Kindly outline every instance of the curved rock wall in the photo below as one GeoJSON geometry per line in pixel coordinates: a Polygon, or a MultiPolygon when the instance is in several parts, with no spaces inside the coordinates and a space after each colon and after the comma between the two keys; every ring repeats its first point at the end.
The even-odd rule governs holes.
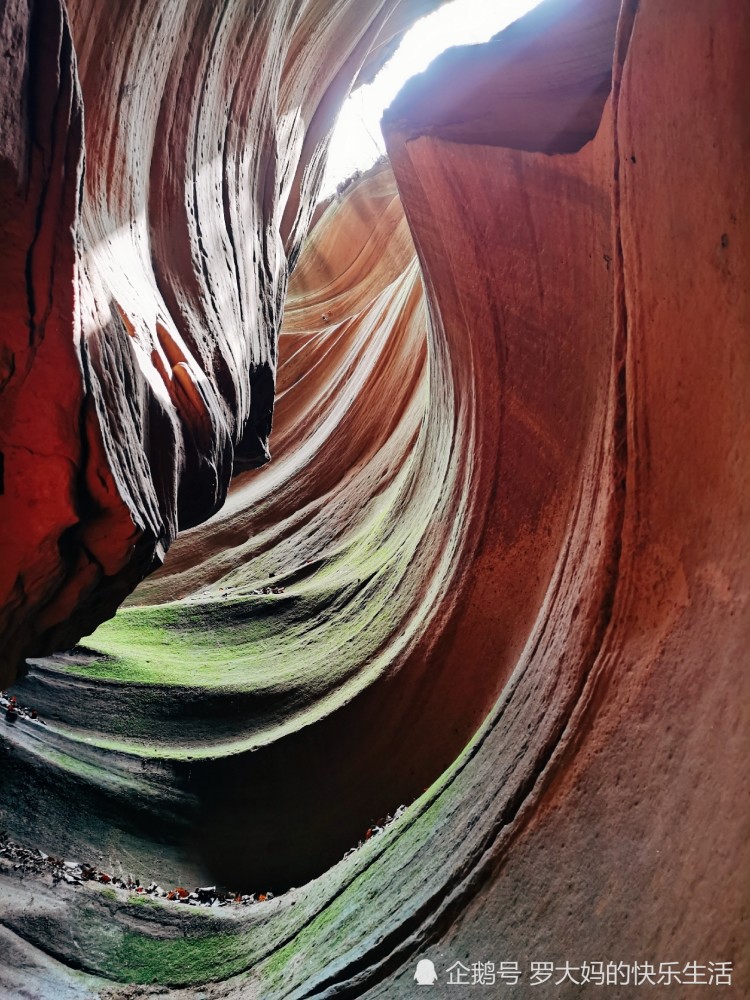
{"type": "Polygon", "coordinates": [[[294,260],[311,216],[333,119],[362,66],[370,77],[406,26],[435,2],[390,0],[254,4],[198,2],[146,3],[136,17],[130,7],[104,2],[37,2],[4,4],[0,28],[7,48],[3,63],[3,231],[2,482],[1,683],[10,682],[24,656],[67,647],[112,614],[141,578],[162,560],[177,531],[205,520],[222,504],[232,472],[267,462],[276,370],[277,336],[285,294],[288,260],[294,260]]]}
{"type": "Polygon", "coordinates": [[[71,852],[97,851],[165,879],[180,873],[287,891],[249,909],[200,914],[178,904],[112,900],[97,886],[53,890],[8,879],[3,934],[34,968],[38,992],[51,997],[71,976],[39,958],[40,951],[88,971],[79,995],[95,996],[100,976],[189,997],[199,983],[214,997],[413,997],[416,958],[431,957],[441,976],[434,995],[452,995],[445,972],[455,962],[517,961],[524,973],[516,993],[531,997],[530,961],[575,967],[567,995],[593,995],[599,988],[580,983],[582,962],[733,962],[733,993],[750,990],[745,924],[750,820],[743,774],[748,751],[748,448],[748,192],[750,16],[740,0],[682,5],[675,0],[548,2],[486,46],[448,53],[403,91],[385,118],[390,161],[355,184],[319,218],[297,262],[284,309],[272,464],[235,478],[227,504],[206,524],[180,535],[164,567],[144,582],[118,616],[73,653],[35,661],[15,692],[42,711],[48,727],[17,726],[2,742],[2,805],[20,837],[36,831],[71,852]],[[337,862],[374,820],[403,802],[404,815],[337,862]]]}

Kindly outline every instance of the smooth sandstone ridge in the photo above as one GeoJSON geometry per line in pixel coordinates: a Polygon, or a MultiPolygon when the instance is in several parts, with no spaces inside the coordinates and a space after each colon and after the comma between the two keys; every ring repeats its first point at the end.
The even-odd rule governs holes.
{"type": "MultiPolygon", "coordinates": [[[[39,232],[4,301],[15,324],[38,260],[49,289],[68,260],[79,292],[33,298],[32,328],[59,332],[14,352],[6,370],[39,379],[35,406],[18,412],[17,440],[43,517],[67,517],[51,476],[90,466],[97,513],[82,519],[60,557],[131,538],[85,594],[76,571],[62,618],[46,625],[31,569],[9,618],[46,649],[12,690],[48,723],[5,727],[0,744],[0,810],[11,834],[44,850],[134,869],[143,878],[275,891],[275,899],[244,909],[205,910],[118,897],[97,885],[53,887],[7,875],[0,885],[1,991],[43,997],[412,998],[417,959],[432,958],[441,976],[433,996],[454,996],[444,972],[454,961],[651,962],[733,962],[733,988],[688,987],[698,997],[750,993],[747,914],[750,844],[746,765],[750,751],[748,446],[750,203],[750,12],[742,1],[549,0],[487,44],[450,51],[405,87],[383,119],[390,163],[376,166],[313,218],[316,159],[336,109],[297,120],[292,109],[316,98],[321,65],[345,88],[390,39],[377,4],[330,5],[243,6],[223,29],[213,5],[189,5],[178,81],[156,44],[167,12],[120,24],[109,8],[71,14],[73,47],[61,21],[56,66],[78,64],[86,129],[86,180],[71,201],[59,176],[80,178],[80,96],[73,71],[57,73],[58,97],[45,113],[53,144],[4,128],[3,148],[28,149],[29,174],[8,232],[39,232]],[[236,74],[280,62],[278,39],[290,48],[286,103],[252,100],[236,74]],[[148,81],[165,79],[135,118],[102,100],[89,116],[87,88],[148,81]],[[234,87],[246,113],[228,118],[238,154],[216,165],[207,122],[234,87]],[[56,637],[88,630],[123,600],[151,565],[159,538],[171,552],[114,616],[71,652],[56,637]],[[169,405],[144,360],[147,315],[172,372],[169,405]],[[133,510],[175,511],[170,531],[126,533],[133,510]],[[86,30],[129,40],[121,77],[86,30]],[[40,418],[71,448],[34,449],[21,435],[40,418]],[[339,46],[370,32],[343,84],[339,46]],[[149,126],[158,163],[140,163],[138,131],[149,126]],[[275,395],[271,462],[253,471],[266,452],[271,410],[252,409],[275,395]],[[404,803],[401,817],[367,840],[367,827],[404,803]],[[134,137],[129,162],[112,154],[121,130],[134,137]],[[247,183],[272,162],[284,182],[247,183]],[[86,358],[85,381],[61,377],[86,358]],[[163,429],[179,414],[181,445],[163,429]],[[256,293],[235,294],[240,274],[256,293]],[[133,389],[113,392],[116,373],[133,389]],[[45,369],[42,347],[58,344],[45,369]],[[82,451],[81,420],[93,431],[82,451]]],[[[568,985],[566,996],[597,996],[601,988],[568,985]]],[[[513,994],[536,997],[527,973],[513,994]]],[[[30,538],[16,532],[20,566],[30,538]]]]}

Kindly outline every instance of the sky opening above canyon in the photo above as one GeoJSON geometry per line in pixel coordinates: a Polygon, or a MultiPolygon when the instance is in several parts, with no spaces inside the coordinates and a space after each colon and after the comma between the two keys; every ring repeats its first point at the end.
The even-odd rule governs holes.
{"type": "Polygon", "coordinates": [[[371,84],[358,88],[343,106],[333,133],[321,196],[332,194],[340,182],[358,170],[367,170],[385,151],[380,125],[381,116],[407,80],[425,69],[441,52],[453,46],[485,42],[511,23],[539,4],[542,0],[455,0],[417,22],[407,33],[397,51],[371,84]]]}

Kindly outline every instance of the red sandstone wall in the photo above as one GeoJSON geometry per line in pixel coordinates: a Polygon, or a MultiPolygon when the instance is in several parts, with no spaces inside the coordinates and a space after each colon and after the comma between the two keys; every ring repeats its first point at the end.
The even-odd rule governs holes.
{"type": "Polygon", "coordinates": [[[4,4],[0,26],[6,52],[2,65],[3,334],[0,451],[3,455],[1,615],[3,684],[12,678],[24,655],[64,648],[111,615],[140,579],[162,559],[177,531],[206,519],[223,501],[232,471],[265,463],[273,404],[278,334],[289,260],[295,258],[313,208],[327,141],[337,110],[362,67],[370,77],[409,22],[434,3],[369,0],[363,3],[155,3],[134,16],[130,5],[102,3],[19,2],[4,4]]]}
{"type": "MultiPolygon", "coordinates": [[[[255,918],[248,978],[217,987],[218,995],[413,996],[416,957],[433,957],[442,973],[453,961],[623,961],[734,962],[734,996],[750,991],[746,943],[750,816],[747,802],[749,586],[748,527],[748,192],[750,19],[741,1],[583,0],[546,6],[483,49],[448,54],[400,96],[385,122],[392,166],[425,284],[423,300],[391,179],[377,173],[320,221],[300,261],[285,317],[290,352],[279,382],[279,467],[238,479],[227,506],[207,527],[184,534],[166,566],[135,597],[151,604],[203,594],[220,606],[223,576],[279,551],[293,587],[335,556],[336,541],[406,466],[409,470],[387,526],[420,529],[404,573],[377,584],[389,594],[387,664],[374,671],[363,655],[356,697],[324,702],[324,670],[301,681],[289,719],[313,705],[295,733],[275,736],[258,752],[206,759],[199,805],[236,795],[200,832],[237,833],[233,847],[274,837],[279,854],[326,853],[336,835],[398,790],[418,795],[401,824],[255,918]],[[341,366],[361,375],[356,399],[336,374],[341,366]],[[318,426],[332,446],[316,452],[318,426]]],[[[361,621],[365,606],[346,577],[314,620],[361,621]]],[[[25,922],[21,906],[8,921],[42,948],[50,937],[76,955],[64,929],[25,922]]],[[[136,767],[138,754],[115,756],[100,755],[111,767],[136,767]]],[[[157,799],[162,833],[177,815],[157,799]]],[[[332,672],[346,655],[328,636],[332,672]]],[[[570,987],[570,995],[594,995],[596,987],[570,987]]],[[[105,969],[100,953],[91,951],[91,969],[105,969]]],[[[714,997],[716,988],[691,988],[691,995],[714,997]]],[[[257,725],[276,725],[273,706],[257,725]]],[[[517,995],[538,995],[526,978],[517,995]]],[[[59,711],[74,717],[75,697],[59,711]]]]}

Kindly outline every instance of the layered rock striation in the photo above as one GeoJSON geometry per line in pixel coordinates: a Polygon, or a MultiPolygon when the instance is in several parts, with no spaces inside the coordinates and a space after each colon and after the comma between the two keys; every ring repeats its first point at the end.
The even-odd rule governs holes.
{"type": "Polygon", "coordinates": [[[11,681],[25,655],[66,648],[110,615],[145,574],[159,564],[178,531],[207,519],[223,502],[232,472],[267,462],[277,360],[277,342],[289,262],[295,258],[312,213],[333,120],[360,69],[369,79],[410,21],[436,4],[420,0],[370,0],[364,3],[155,3],[138,15],[108,2],[58,2],[6,3],[2,15],[3,226],[2,483],[2,684],[11,681]]]}
{"type": "MultiPolygon", "coordinates": [[[[100,852],[150,878],[195,877],[278,894],[248,910],[198,914],[179,904],[113,899],[98,886],[59,888],[7,879],[2,920],[5,946],[32,969],[38,994],[96,996],[105,980],[188,996],[200,985],[211,997],[413,997],[416,959],[432,958],[441,976],[434,995],[453,995],[444,971],[455,962],[518,961],[518,996],[537,995],[527,975],[532,960],[574,966],[570,996],[598,991],[580,980],[583,962],[730,962],[736,996],[750,989],[745,927],[750,817],[743,774],[748,751],[748,449],[748,190],[750,17],[740,0],[684,6],[673,0],[548,0],[487,45],[448,52],[402,91],[383,122],[390,158],[330,203],[297,253],[311,208],[296,180],[275,231],[296,266],[286,294],[276,376],[272,463],[236,475],[223,508],[176,540],[162,569],[147,578],[114,618],[73,651],[35,660],[14,691],[44,716],[47,726],[18,725],[2,738],[0,805],[14,835],[70,854],[100,852]],[[374,821],[402,803],[409,807],[380,833],[365,838],[374,821]]],[[[210,446],[201,451],[185,525],[211,511],[210,446]]],[[[187,201],[161,247],[182,246],[180,224],[194,224],[200,202],[187,201]]],[[[258,216],[238,211],[248,190],[239,183],[224,201],[258,238],[258,216]]],[[[204,260],[207,275],[230,265],[215,244],[204,260]]],[[[257,461],[261,433],[236,453],[257,461]]],[[[247,281],[270,280],[259,255],[247,281]]],[[[248,383],[224,404],[235,418],[248,383]]],[[[126,281],[110,247],[112,281],[126,281]]],[[[268,154],[256,135],[246,155],[268,154]]],[[[212,327],[202,314],[194,343],[212,327]]],[[[175,302],[194,302],[187,283],[175,302]]]]}

